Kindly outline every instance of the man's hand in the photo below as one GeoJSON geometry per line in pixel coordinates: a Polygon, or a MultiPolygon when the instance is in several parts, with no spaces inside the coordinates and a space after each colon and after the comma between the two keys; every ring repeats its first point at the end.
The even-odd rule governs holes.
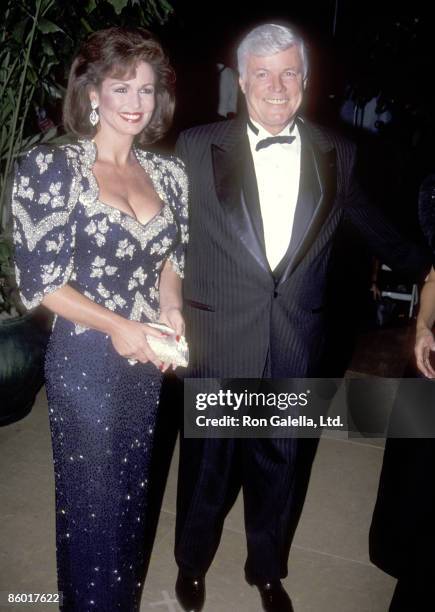
{"type": "Polygon", "coordinates": [[[422,327],[417,330],[415,349],[415,353],[418,369],[428,378],[435,378],[435,371],[430,362],[430,356],[431,352],[435,351],[435,340],[431,330],[426,327],[422,327]]]}

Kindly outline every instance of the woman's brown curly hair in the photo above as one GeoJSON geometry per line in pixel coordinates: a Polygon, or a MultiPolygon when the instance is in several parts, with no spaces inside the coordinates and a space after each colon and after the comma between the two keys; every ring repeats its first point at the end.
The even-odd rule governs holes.
{"type": "Polygon", "coordinates": [[[160,44],[151,33],[144,29],[112,27],[92,33],[81,47],[71,67],[63,109],[63,127],[78,137],[93,138],[98,130],[90,124],[89,115],[91,110],[89,94],[92,89],[98,90],[106,77],[119,78],[132,78],[138,63],[143,61],[151,66],[156,77],[155,88],[156,105],[151,120],[136,138],[137,143],[143,145],[152,143],[163,137],[172,123],[175,101],[174,96],[175,74],[160,44]]]}

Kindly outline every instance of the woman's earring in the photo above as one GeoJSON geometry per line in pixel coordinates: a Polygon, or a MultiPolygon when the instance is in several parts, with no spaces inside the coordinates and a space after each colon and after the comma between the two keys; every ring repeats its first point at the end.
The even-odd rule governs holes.
{"type": "Polygon", "coordinates": [[[98,103],[94,100],[91,101],[91,106],[92,110],[89,116],[89,120],[92,126],[94,127],[98,124],[99,120],[99,116],[96,110],[98,107],[98,103]]]}

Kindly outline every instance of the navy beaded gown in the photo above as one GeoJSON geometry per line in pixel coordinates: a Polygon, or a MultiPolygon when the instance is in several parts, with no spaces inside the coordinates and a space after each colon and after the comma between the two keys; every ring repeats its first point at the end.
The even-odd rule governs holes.
{"type": "MultiPolygon", "coordinates": [[[[121,610],[127,612],[138,610],[149,550],[144,550],[152,443],[161,383],[161,373],[154,365],[130,362],[115,351],[108,336],[56,317],[46,356],[46,381],[55,471],[57,552],[59,590],[63,595],[63,610],[76,612],[121,610]]],[[[17,278],[24,304],[29,308],[37,307],[45,294],[56,290],[67,283],[95,302],[131,320],[153,322],[159,318],[159,274],[168,257],[178,275],[183,273],[185,245],[187,241],[187,181],[182,164],[178,159],[135,149],[137,159],[151,179],[162,204],[161,211],[145,224],[100,200],[92,167],[97,156],[93,141],[83,140],[76,144],[50,148],[42,146],[34,148],[22,160],[16,173],[13,196],[15,258],[17,278]]]]}

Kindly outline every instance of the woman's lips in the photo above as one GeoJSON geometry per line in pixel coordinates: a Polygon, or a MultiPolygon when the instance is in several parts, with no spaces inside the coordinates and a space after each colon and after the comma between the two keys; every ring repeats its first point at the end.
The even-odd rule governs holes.
{"type": "Polygon", "coordinates": [[[140,122],[143,116],[143,113],[119,113],[120,117],[122,118],[129,123],[136,123],[140,122]]]}

